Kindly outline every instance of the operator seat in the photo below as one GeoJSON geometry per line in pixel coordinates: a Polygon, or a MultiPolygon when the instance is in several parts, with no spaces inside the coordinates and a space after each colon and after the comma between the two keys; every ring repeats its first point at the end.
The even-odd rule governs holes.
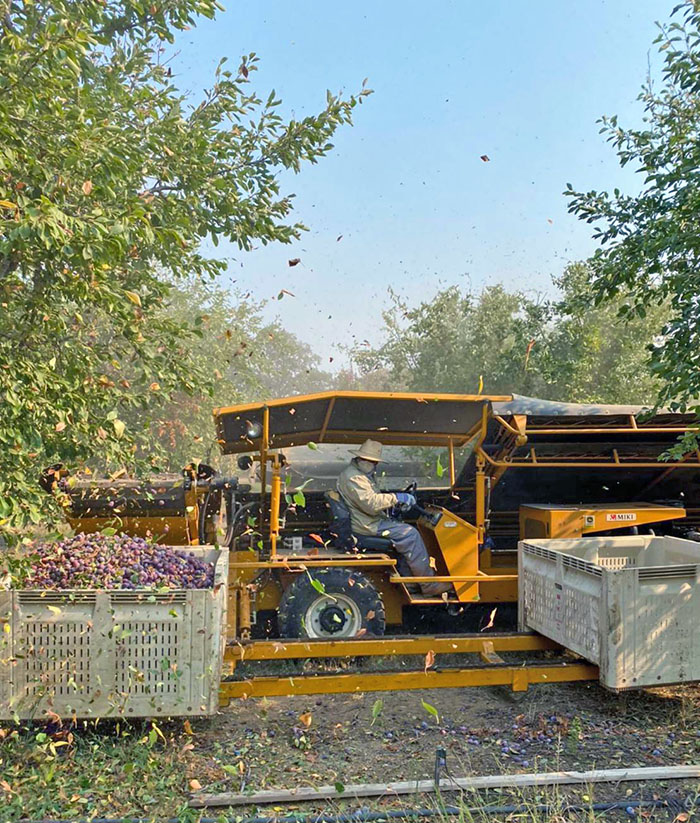
{"type": "Polygon", "coordinates": [[[337,490],[331,490],[326,492],[324,496],[331,515],[330,530],[335,537],[334,544],[339,548],[345,551],[360,550],[382,552],[391,552],[394,548],[393,542],[387,538],[353,534],[351,528],[351,516],[349,508],[337,490]]]}

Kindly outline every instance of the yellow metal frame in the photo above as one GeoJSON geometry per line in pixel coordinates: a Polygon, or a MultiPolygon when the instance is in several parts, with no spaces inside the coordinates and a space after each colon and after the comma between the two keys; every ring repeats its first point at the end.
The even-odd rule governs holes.
{"type": "Polygon", "coordinates": [[[226,648],[225,660],[231,677],[238,663],[267,660],[420,655],[432,654],[431,667],[413,671],[346,674],[253,677],[240,680],[224,680],[220,686],[220,703],[225,706],[233,699],[276,696],[440,688],[470,687],[503,685],[522,692],[534,684],[594,680],[598,678],[598,667],[573,659],[508,663],[500,657],[499,652],[563,650],[556,643],[541,636],[527,633],[509,634],[476,634],[447,637],[409,637],[331,641],[257,641],[248,644],[242,643],[226,648]],[[433,669],[440,654],[477,654],[480,662],[464,668],[433,669]]]}

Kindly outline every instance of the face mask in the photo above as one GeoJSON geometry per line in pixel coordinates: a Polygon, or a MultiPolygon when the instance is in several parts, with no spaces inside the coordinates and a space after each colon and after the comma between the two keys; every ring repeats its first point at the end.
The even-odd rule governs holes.
{"type": "Polygon", "coordinates": [[[358,458],[357,461],[358,468],[364,473],[369,475],[376,471],[376,464],[372,461],[370,461],[358,458]]]}

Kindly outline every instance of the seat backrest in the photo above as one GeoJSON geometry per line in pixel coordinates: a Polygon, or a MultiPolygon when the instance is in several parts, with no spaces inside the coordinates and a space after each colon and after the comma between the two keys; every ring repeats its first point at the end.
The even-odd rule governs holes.
{"type": "Polygon", "coordinates": [[[349,508],[337,490],[326,491],[324,496],[331,515],[331,520],[329,529],[334,538],[334,543],[341,549],[349,550],[355,547],[356,541],[352,533],[351,522],[351,516],[349,508]]]}

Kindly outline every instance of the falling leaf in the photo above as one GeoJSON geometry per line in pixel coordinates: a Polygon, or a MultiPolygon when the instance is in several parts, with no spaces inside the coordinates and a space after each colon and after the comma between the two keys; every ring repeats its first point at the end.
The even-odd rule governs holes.
{"type": "Polygon", "coordinates": [[[441,462],[440,455],[438,454],[437,458],[436,469],[436,473],[438,478],[442,478],[444,474],[445,469],[441,462]]]}
{"type": "Polygon", "coordinates": [[[336,242],[339,242],[343,237],[342,233],[341,235],[340,235],[336,238],[336,242]]]}
{"type": "Polygon", "coordinates": [[[548,218],[547,221],[550,225],[553,224],[553,220],[548,218]]]}
{"type": "Polygon", "coordinates": [[[189,720],[185,718],[183,725],[184,730],[186,734],[192,736],[193,732],[191,724],[189,720]]]}
{"type": "Polygon", "coordinates": [[[424,670],[427,674],[428,669],[432,668],[435,662],[435,654],[433,650],[429,650],[425,656],[424,666],[424,670]]]}
{"type": "Polygon", "coordinates": [[[62,421],[58,422],[55,426],[55,431],[58,432],[62,432],[66,427],[66,423],[62,421]]]}
{"type": "Polygon", "coordinates": [[[423,700],[421,700],[421,704],[425,711],[434,717],[439,724],[439,715],[437,709],[423,700]]]}
{"type": "Polygon", "coordinates": [[[339,794],[343,794],[345,790],[345,787],[343,783],[339,781],[336,781],[334,785],[335,791],[339,794]]]}
{"type": "Polygon", "coordinates": [[[301,262],[300,258],[293,258],[288,260],[288,266],[293,267],[297,265],[301,262]]]}
{"type": "Polygon", "coordinates": [[[371,611],[368,611],[366,616],[367,620],[371,620],[375,618],[376,614],[377,613],[373,610],[369,610],[371,611]]]}
{"type": "Polygon", "coordinates": [[[62,614],[62,610],[59,607],[51,605],[47,605],[47,607],[54,615],[58,615],[62,614]]]}
{"type": "Polygon", "coordinates": [[[310,533],[309,538],[322,545],[325,546],[325,543],[323,539],[320,535],[314,533],[310,533]]]}
{"type": "Polygon", "coordinates": [[[527,370],[530,356],[532,350],[536,342],[534,339],[529,341],[526,349],[525,366],[525,370],[527,370]]]}
{"type": "Polygon", "coordinates": [[[479,380],[477,394],[480,396],[483,391],[483,384],[484,386],[483,379],[483,375],[479,375],[479,380]]]}
{"type": "Polygon", "coordinates": [[[326,591],[324,584],[320,581],[314,578],[309,575],[309,579],[313,588],[320,593],[325,595],[326,591]]]}
{"type": "Polygon", "coordinates": [[[191,779],[189,782],[190,789],[193,791],[197,791],[201,790],[202,787],[200,783],[197,779],[191,779]]]}
{"type": "Polygon", "coordinates": [[[218,369],[214,369],[214,376],[218,379],[222,379],[223,375],[222,374],[218,369]]]}
{"type": "Polygon", "coordinates": [[[93,184],[91,180],[85,180],[82,185],[82,190],[85,195],[90,195],[93,189],[93,184]]]}
{"type": "Polygon", "coordinates": [[[277,297],[278,301],[279,300],[283,299],[284,295],[287,295],[291,297],[295,297],[295,294],[286,289],[282,289],[279,293],[277,297]]]}
{"type": "Polygon", "coordinates": [[[308,448],[312,450],[317,450],[319,449],[318,445],[314,442],[313,441],[309,441],[307,445],[308,448]]]}
{"type": "Polygon", "coordinates": [[[124,293],[128,299],[137,306],[141,307],[142,303],[141,304],[141,299],[138,293],[131,291],[126,291],[126,289],[124,293]]]}
{"type": "Polygon", "coordinates": [[[120,438],[122,437],[124,433],[126,428],[126,424],[116,417],[112,422],[117,437],[120,438]]]}
{"type": "Polygon", "coordinates": [[[483,162],[489,162],[490,160],[489,156],[485,154],[483,155],[481,155],[480,158],[483,162]]]}
{"type": "Polygon", "coordinates": [[[308,728],[312,725],[312,714],[307,712],[300,715],[299,719],[302,724],[308,728]]]}
{"type": "Polygon", "coordinates": [[[372,714],[371,712],[372,720],[371,725],[375,725],[374,724],[381,713],[383,708],[383,702],[382,698],[378,698],[374,703],[372,709],[372,714]]]}
{"type": "Polygon", "coordinates": [[[160,385],[156,382],[152,382],[149,387],[150,390],[155,392],[160,390],[160,385]]]}
{"type": "Polygon", "coordinates": [[[497,607],[492,610],[490,614],[488,623],[480,631],[484,631],[494,626],[494,621],[497,611],[497,607]]]}

